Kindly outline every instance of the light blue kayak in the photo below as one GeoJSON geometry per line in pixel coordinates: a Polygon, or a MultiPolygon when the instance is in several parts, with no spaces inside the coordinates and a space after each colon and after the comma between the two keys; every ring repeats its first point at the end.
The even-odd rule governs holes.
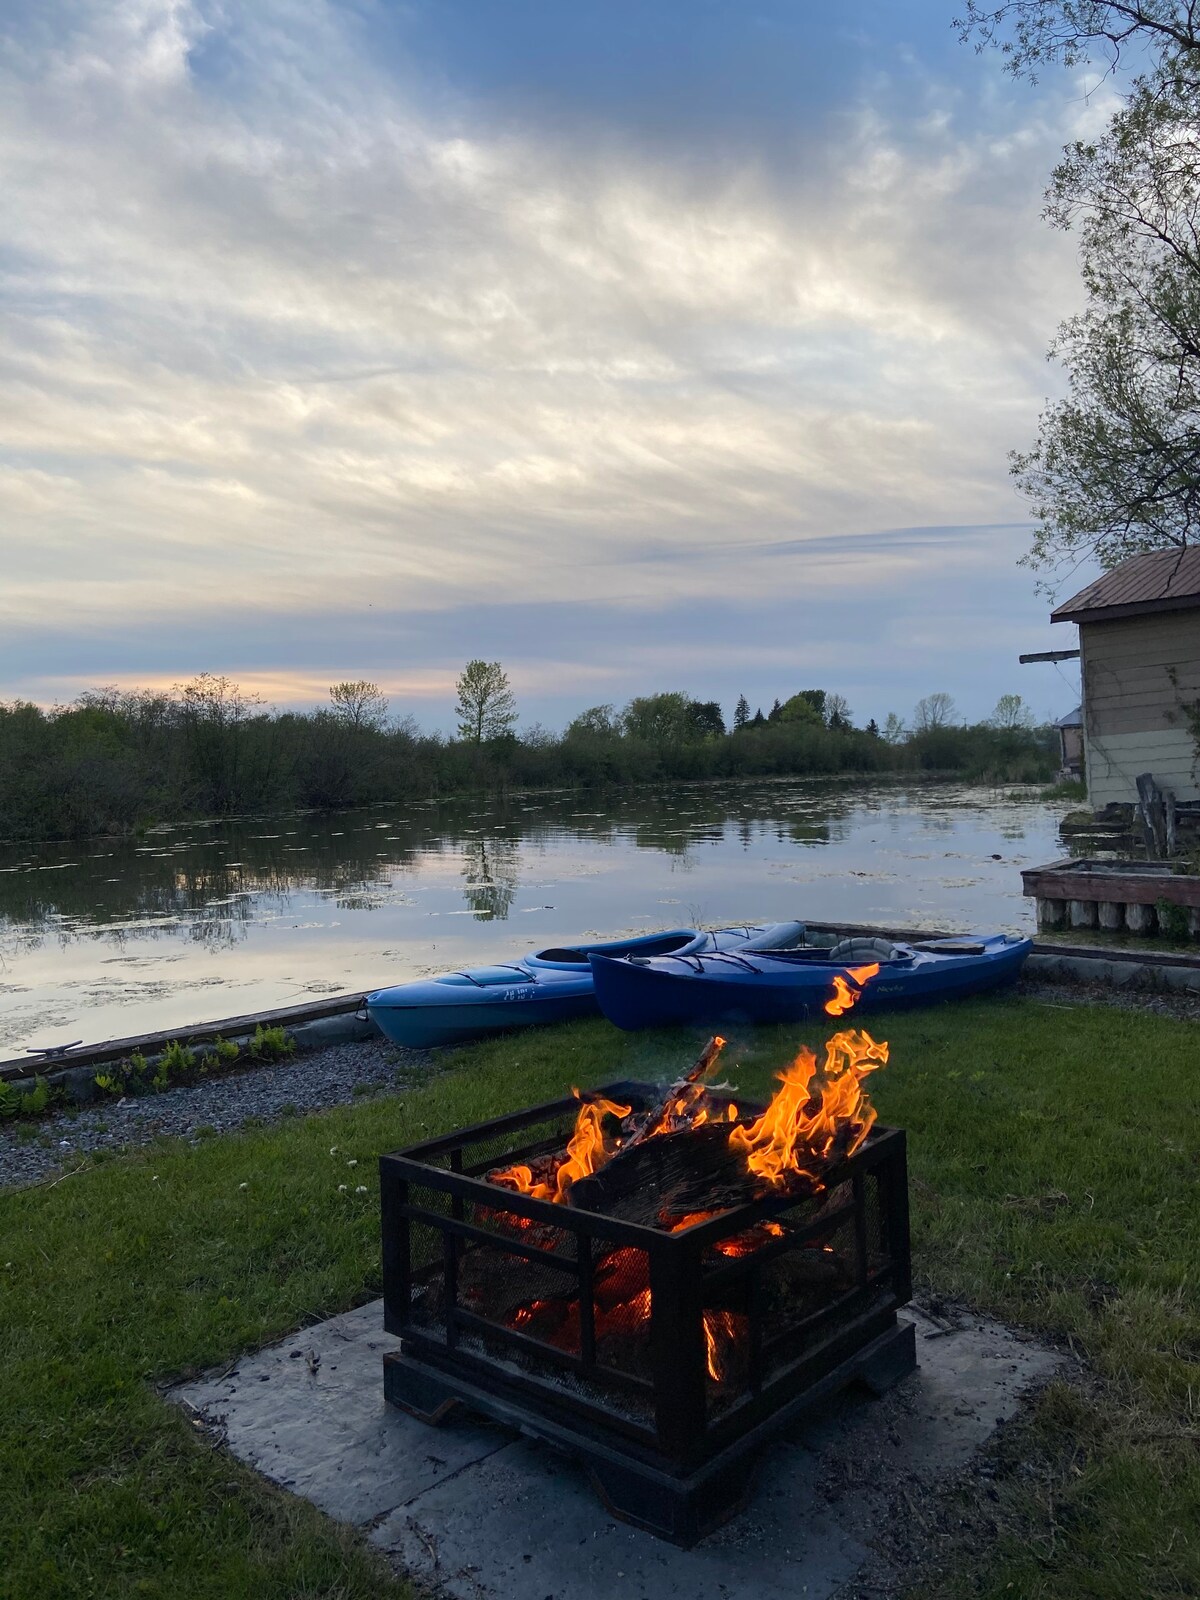
{"type": "Polygon", "coordinates": [[[805,935],[804,923],[787,922],[768,925],[743,925],[707,932],[694,929],[679,929],[627,939],[569,947],[552,947],[531,953],[519,961],[452,972],[379,990],[364,998],[368,1015],[391,1042],[414,1048],[436,1047],[530,1026],[561,1022],[598,1013],[590,957],[596,955],[614,958],[713,954],[761,948],[784,949],[800,944],[805,935]]]}

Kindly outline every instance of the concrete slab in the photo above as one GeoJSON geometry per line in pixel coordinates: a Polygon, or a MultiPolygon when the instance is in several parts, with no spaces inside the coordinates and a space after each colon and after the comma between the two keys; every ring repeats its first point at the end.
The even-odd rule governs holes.
{"type": "Polygon", "coordinates": [[[481,1422],[456,1421],[436,1431],[392,1409],[382,1398],[382,1355],[397,1343],[382,1332],[382,1306],[377,1301],[247,1358],[227,1373],[176,1389],[173,1396],[223,1433],[232,1452],[337,1518],[357,1524],[406,1571],[449,1600],[604,1600],[618,1591],[629,1600],[831,1600],[873,1561],[872,1546],[911,1488],[933,1490],[959,1472],[1030,1387],[1052,1375],[1062,1358],[994,1323],[968,1317],[950,1330],[909,1308],[917,1333],[919,1370],[881,1400],[849,1391],[765,1453],[748,1511],[688,1552],[610,1519],[578,1466],[541,1444],[481,1422]]]}

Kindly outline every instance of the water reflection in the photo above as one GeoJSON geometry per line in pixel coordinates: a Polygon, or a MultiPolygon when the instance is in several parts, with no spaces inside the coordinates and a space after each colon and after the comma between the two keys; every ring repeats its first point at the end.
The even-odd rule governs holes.
{"type": "Polygon", "coordinates": [[[232,1007],[270,1006],[311,993],[397,979],[471,960],[507,959],[536,944],[678,923],[795,916],[896,926],[1025,927],[1032,921],[1020,893],[1019,865],[1058,854],[1057,809],[1027,793],[1007,794],[950,786],[788,782],[629,791],[603,800],[570,793],[512,797],[491,807],[473,801],[386,806],[353,813],[241,819],[156,829],[141,840],[0,851],[0,1047],[41,1041],[77,1020],[86,1037],[198,1021],[232,1007]]]}

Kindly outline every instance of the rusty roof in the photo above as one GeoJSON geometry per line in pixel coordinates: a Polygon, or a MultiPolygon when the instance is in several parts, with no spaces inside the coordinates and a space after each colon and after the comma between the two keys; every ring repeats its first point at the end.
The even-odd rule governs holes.
{"type": "Polygon", "coordinates": [[[1200,545],[1152,552],[1131,558],[1093,582],[1052,612],[1051,621],[1097,621],[1158,611],[1200,607],[1200,545]]]}

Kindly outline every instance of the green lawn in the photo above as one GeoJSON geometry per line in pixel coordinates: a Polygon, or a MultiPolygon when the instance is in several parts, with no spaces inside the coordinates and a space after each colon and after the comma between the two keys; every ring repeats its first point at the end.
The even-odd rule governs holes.
{"type": "MultiPolygon", "coordinates": [[[[570,1084],[675,1071],[696,1045],[685,1036],[623,1036],[599,1021],[472,1048],[423,1090],[188,1148],[168,1143],[32,1191],[0,1194],[0,1416],[0,1595],[28,1600],[65,1596],[209,1596],[226,1600],[403,1596],[359,1540],[212,1449],[154,1388],[379,1293],[374,1159],[382,1150],[554,1095],[570,1084]]],[[[1065,1008],[1006,999],[871,1022],[892,1043],[892,1066],[871,1080],[882,1119],[909,1129],[915,1264],[919,1287],[1067,1339],[1091,1367],[1085,1382],[1053,1385],[998,1450],[994,1499],[965,1496],[949,1574],[931,1581],[921,1593],[1077,1600],[1200,1594],[1200,1314],[1196,1305],[1200,1264],[1200,1033],[1190,1023],[1098,1007],[1065,1008]]],[[[797,1040],[766,1032],[726,1053],[735,1082],[761,1093],[797,1040]]]]}

